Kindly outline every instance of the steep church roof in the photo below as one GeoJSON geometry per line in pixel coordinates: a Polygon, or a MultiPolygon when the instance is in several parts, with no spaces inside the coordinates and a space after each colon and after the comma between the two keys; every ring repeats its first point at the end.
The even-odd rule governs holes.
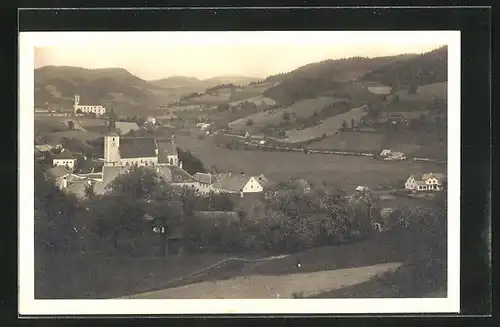
{"type": "Polygon", "coordinates": [[[123,159],[134,158],[153,157],[157,157],[156,152],[157,146],[154,138],[148,137],[141,137],[139,138],[120,138],[120,146],[119,144],[120,157],[123,159]]]}

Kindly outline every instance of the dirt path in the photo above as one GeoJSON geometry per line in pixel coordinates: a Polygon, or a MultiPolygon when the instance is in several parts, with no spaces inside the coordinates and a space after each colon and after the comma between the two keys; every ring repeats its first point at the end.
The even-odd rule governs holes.
{"type": "Polygon", "coordinates": [[[300,294],[300,297],[307,297],[324,292],[357,284],[364,282],[379,274],[398,268],[402,263],[394,262],[353,268],[304,273],[298,273],[282,275],[268,276],[259,275],[241,276],[225,280],[207,281],[156,291],[144,293],[128,297],[130,299],[157,299],[180,298],[197,298],[201,299],[232,298],[291,298],[296,294],[300,294]]]}

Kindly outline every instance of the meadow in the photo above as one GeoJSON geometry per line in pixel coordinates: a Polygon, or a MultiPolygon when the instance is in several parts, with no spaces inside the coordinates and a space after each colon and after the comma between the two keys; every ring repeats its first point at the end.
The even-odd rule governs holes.
{"type": "Polygon", "coordinates": [[[306,128],[300,130],[296,129],[285,131],[288,138],[286,141],[289,142],[294,143],[307,141],[315,138],[320,137],[324,134],[329,135],[333,135],[341,129],[344,121],[349,125],[352,119],[354,119],[356,123],[367,114],[363,107],[351,109],[347,112],[336,115],[325,119],[319,124],[312,127],[306,128]]]}
{"type": "Polygon", "coordinates": [[[276,125],[283,122],[283,118],[284,112],[288,112],[291,115],[296,115],[297,118],[306,118],[311,117],[314,113],[322,110],[325,106],[344,101],[346,100],[332,97],[320,97],[313,99],[308,99],[299,101],[290,106],[280,110],[261,112],[233,121],[228,125],[235,130],[248,128],[246,123],[250,118],[254,123],[252,126],[253,128],[258,127],[262,127],[269,124],[276,125]]]}
{"type": "Polygon", "coordinates": [[[343,132],[326,138],[317,142],[312,143],[308,145],[309,149],[327,149],[361,152],[377,152],[381,150],[385,136],[381,133],[374,133],[370,132],[366,133],[360,132],[351,132],[343,132]]]}
{"type": "Polygon", "coordinates": [[[253,151],[231,150],[219,147],[209,140],[199,140],[194,137],[180,135],[176,135],[176,142],[179,147],[189,151],[202,160],[205,167],[216,166],[220,171],[244,172],[248,174],[263,174],[276,181],[287,181],[294,177],[303,178],[313,183],[320,183],[324,181],[337,187],[350,189],[360,185],[368,186],[373,188],[379,185],[403,179],[407,179],[410,174],[416,172],[440,172],[446,169],[444,165],[432,163],[407,161],[401,162],[381,161],[366,157],[311,154],[288,152],[269,152],[253,151]]]}
{"type": "Polygon", "coordinates": [[[447,99],[447,82],[442,82],[440,83],[435,83],[419,86],[416,93],[412,94],[409,93],[408,90],[404,90],[397,93],[402,101],[431,101],[435,97],[442,99],[447,99]]]}

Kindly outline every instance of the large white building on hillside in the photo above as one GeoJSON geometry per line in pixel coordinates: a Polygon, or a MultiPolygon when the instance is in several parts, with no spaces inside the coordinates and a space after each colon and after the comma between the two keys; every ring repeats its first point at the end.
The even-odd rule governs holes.
{"type": "Polygon", "coordinates": [[[78,94],[74,96],[74,106],[73,106],[75,115],[76,114],[81,113],[86,114],[93,113],[97,116],[101,116],[105,114],[106,113],[106,109],[104,106],[100,105],[81,105],[80,102],[80,94],[79,96],[78,94]]]}

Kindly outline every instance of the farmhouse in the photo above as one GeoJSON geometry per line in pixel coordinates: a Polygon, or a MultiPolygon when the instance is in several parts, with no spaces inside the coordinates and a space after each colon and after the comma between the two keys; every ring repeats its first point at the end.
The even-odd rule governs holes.
{"type": "Polygon", "coordinates": [[[443,190],[445,182],[446,182],[446,178],[445,174],[439,173],[426,173],[424,174],[413,174],[409,177],[405,183],[405,189],[415,191],[439,191],[443,190]]]}
{"type": "Polygon", "coordinates": [[[63,149],[60,154],[56,155],[53,159],[53,166],[64,166],[69,168],[72,169],[76,166],[75,165],[76,160],[74,156],[69,150],[63,149]]]}
{"type": "Polygon", "coordinates": [[[239,174],[231,173],[225,173],[216,175],[215,178],[216,180],[212,187],[215,192],[228,193],[239,193],[241,198],[246,193],[259,193],[263,192],[269,182],[263,175],[255,176],[246,176],[243,172],[239,174]]]}
{"type": "Polygon", "coordinates": [[[106,108],[101,105],[80,105],[80,94],[79,96],[78,94],[74,96],[74,104],[73,106],[75,115],[79,113],[91,113],[96,115],[97,116],[101,116],[105,114],[106,110],[106,108]]]}

